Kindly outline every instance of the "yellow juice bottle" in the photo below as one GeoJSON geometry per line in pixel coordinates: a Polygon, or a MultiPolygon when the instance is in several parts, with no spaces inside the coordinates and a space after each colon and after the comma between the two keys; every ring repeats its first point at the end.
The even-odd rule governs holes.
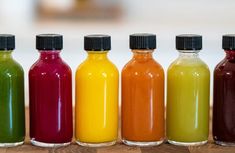
{"type": "Polygon", "coordinates": [[[110,62],[107,56],[108,50],[112,49],[111,48],[111,40],[110,36],[104,35],[89,35],[84,37],[84,47],[88,54],[87,58],[78,68],[76,72],[76,94],[75,92],[76,99],[75,122],[75,133],[76,141],[79,145],[96,147],[103,146],[107,146],[115,144],[118,134],[118,71],[114,64],[110,62]]]}
{"type": "Polygon", "coordinates": [[[168,69],[167,82],[167,104],[166,127],[166,132],[169,144],[185,146],[191,146],[202,145],[207,143],[209,130],[209,109],[210,87],[210,73],[207,65],[200,59],[198,54],[202,47],[202,36],[198,35],[178,35],[176,38],[176,47],[180,54],[178,58],[172,63],[168,69]]]}

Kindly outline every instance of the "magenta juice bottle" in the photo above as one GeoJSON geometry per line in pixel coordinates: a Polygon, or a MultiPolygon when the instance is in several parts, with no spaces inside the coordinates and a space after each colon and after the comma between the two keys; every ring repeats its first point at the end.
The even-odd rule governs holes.
{"type": "Polygon", "coordinates": [[[213,138],[217,144],[227,146],[235,146],[235,35],[224,35],[223,38],[223,48],[225,51],[226,55],[224,59],[217,65],[214,71],[214,87],[213,110],[213,138]]]}
{"type": "Polygon", "coordinates": [[[73,132],[72,119],[72,83],[71,70],[69,66],[61,59],[60,55],[60,51],[63,45],[62,42],[62,35],[52,34],[44,34],[36,36],[36,47],[39,51],[41,57],[34,63],[29,72],[29,77],[30,119],[30,133],[31,143],[34,145],[44,147],[51,147],[64,146],[70,144],[72,137],[73,132]]]}

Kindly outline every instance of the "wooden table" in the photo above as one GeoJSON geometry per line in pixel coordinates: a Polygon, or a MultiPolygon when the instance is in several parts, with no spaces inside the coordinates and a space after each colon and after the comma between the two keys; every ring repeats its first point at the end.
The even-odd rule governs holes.
{"type": "Polygon", "coordinates": [[[153,147],[131,147],[121,144],[120,141],[115,145],[110,147],[96,148],[90,148],[78,146],[74,141],[70,146],[59,148],[43,148],[32,146],[29,141],[29,122],[28,109],[26,109],[26,140],[24,145],[16,147],[10,148],[0,148],[0,153],[15,153],[13,152],[22,153],[28,153],[32,152],[37,153],[65,153],[69,152],[74,153],[123,153],[235,153],[235,147],[223,147],[216,145],[213,143],[211,135],[210,135],[209,139],[209,143],[205,145],[196,147],[183,147],[175,146],[165,143],[159,146],[153,147]]]}

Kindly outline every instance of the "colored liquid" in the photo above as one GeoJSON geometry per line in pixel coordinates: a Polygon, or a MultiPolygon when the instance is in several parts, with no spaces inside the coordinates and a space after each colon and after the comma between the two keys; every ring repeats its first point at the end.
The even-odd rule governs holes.
{"type": "Polygon", "coordinates": [[[213,101],[214,99],[213,110],[213,137],[215,141],[219,141],[227,143],[234,143],[235,145],[235,52],[233,51],[226,51],[227,54],[225,59],[220,62],[216,67],[214,71],[214,96],[213,101]]]}
{"type": "Polygon", "coordinates": [[[118,71],[116,67],[108,60],[107,56],[107,52],[101,52],[88,52],[88,57],[78,68],[76,74],[76,112],[75,110],[76,121],[75,119],[76,125],[75,129],[76,135],[76,139],[78,142],[85,143],[96,144],[108,142],[116,141],[117,137],[118,127],[118,71]]]}
{"type": "Polygon", "coordinates": [[[11,55],[11,51],[0,51],[0,146],[2,142],[3,143],[13,143],[20,142],[24,141],[25,133],[25,120],[24,99],[24,73],[22,67],[15,61],[13,59],[11,55]]]}
{"type": "Polygon", "coordinates": [[[145,142],[160,141],[164,139],[164,76],[164,72],[162,68],[152,57],[152,52],[141,52],[135,51],[133,58],[130,62],[126,64],[122,71],[122,130],[122,139],[125,140],[132,141],[145,142]]]}
{"type": "Polygon", "coordinates": [[[206,64],[202,61],[200,59],[196,53],[181,53],[179,58],[174,62],[170,66],[168,70],[167,87],[167,136],[168,140],[177,142],[188,143],[207,141],[208,137],[209,127],[209,105],[210,77],[209,70],[206,64]]]}
{"type": "Polygon", "coordinates": [[[62,60],[59,55],[59,51],[41,51],[40,59],[32,66],[29,72],[29,82],[30,104],[30,134],[31,140],[37,141],[45,143],[63,143],[70,142],[72,138],[73,131],[72,120],[72,85],[71,70],[62,60]]]}

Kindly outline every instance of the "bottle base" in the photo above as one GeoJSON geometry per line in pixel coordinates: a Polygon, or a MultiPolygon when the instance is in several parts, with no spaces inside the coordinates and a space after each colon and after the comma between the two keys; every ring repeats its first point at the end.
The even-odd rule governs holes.
{"type": "Polygon", "coordinates": [[[114,145],[116,143],[116,139],[115,141],[100,143],[89,143],[78,141],[76,141],[77,144],[81,146],[88,147],[105,147],[114,145]]]}
{"type": "Polygon", "coordinates": [[[219,141],[216,140],[215,143],[222,146],[229,146],[227,147],[232,146],[234,147],[235,146],[235,142],[231,142],[219,141]]]}
{"type": "Polygon", "coordinates": [[[179,146],[198,146],[206,144],[208,141],[208,140],[197,142],[181,142],[170,140],[168,140],[168,143],[179,146]]]}
{"type": "Polygon", "coordinates": [[[123,139],[122,141],[125,145],[132,146],[148,147],[152,146],[156,146],[161,144],[165,141],[164,140],[156,141],[147,142],[135,141],[131,141],[123,139]]]}
{"type": "Polygon", "coordinates": [[[15,147],[23,144],[25,142],[23,141],[21,142],[7,143],[0,143],[0,147],[15,147]]]}
{"type": "Polygon", "coordinates": [[[69,145],[71,142],[61,143],[47,143],[36,141],[33,139],[30,140],[33,145],[40,147],[50,147],[48,148],[53,147],[61,147],[69,145]]]}

